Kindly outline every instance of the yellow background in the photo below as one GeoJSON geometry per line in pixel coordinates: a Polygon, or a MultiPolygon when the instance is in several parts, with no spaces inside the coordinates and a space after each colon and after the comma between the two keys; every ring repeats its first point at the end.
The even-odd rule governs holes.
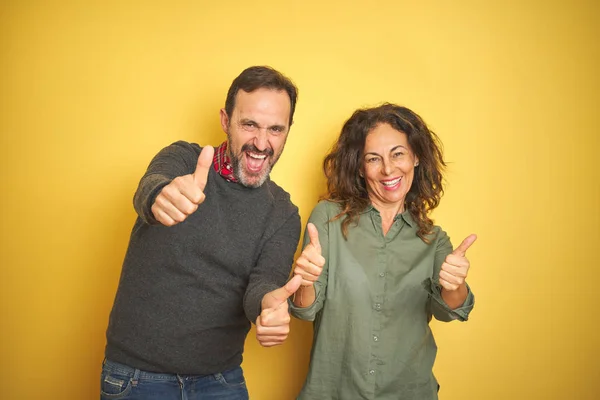
{"type": "MultiPolygon", "coordinates": [[[[152,156],[162,147],[178,139],[216,145],[224,139],[217,116],[230,82],[246,66],[268,63],[293,78],[300,90],[296,121],[273,178],[290,192],[305,222],[324,186],[320,162],[352,110],[386,100],[403,104],[419,112],[443,139],[449,166],[447,192],[434,216],[457,244],[472,231],[480,237],[468,254],[473,264],[469,280],[478,299],[469,323],[433,324],[440,351],[435,369],[443,399],[598,399],[600,346],[597,333],[598,267],[600,184],[598,122],[600,83],[600,7],[596,1],[341,1],[84,1],[1,1],[0,6],[0,61],[1,281],[0,399],[97,399],[105,330],[134,216],[131,202],[136,185],[152,156]]],[[[295,320],[289,341],[278,349],[262,349],[251,334],[247,341],[244,366],[252,399],[290,399],[298,392],[307,368],[312,326],[295,320]]]]}

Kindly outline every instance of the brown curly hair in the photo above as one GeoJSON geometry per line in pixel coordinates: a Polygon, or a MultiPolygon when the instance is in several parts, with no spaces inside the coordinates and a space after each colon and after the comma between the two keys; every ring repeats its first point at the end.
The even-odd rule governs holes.
{"type": "Polygon", "coordinates": [[[432,232],[433,222],[427,215],[437,207],[443,193],[443,172],[446,166],[443,156],[443,146],[437,135],[429,129],[421,117],[408,108],[384,102],[381,106],[356,110],[343,126],[340,136],[323,162],[323,167],[327,180],[327,193],[324,198],[340,204],[342,211],[334,219],[345,217],[342,226],[343,235],[346,239],[350,223],[357,221],[360,213],[370,204],[365,179],[360,176],[363,160],[363,152],[367,136],[378,124],[388,124],[395,129],[406,134],[411,149],[418,159],[420,164],[415,168],[414,180],[405,199],[405,206],[417,223],[419,228],[417,234],[424,242],[429,243],[427,236],[432,232]]]}

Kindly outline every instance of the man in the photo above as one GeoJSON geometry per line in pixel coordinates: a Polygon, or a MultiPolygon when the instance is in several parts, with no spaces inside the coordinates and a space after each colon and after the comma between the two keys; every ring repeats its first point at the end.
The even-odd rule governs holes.
{"type": "Polygon", "coordinates": [[[288,297],[298,289],[302,279],[295,278],[286,283],[300,234],[300,220],[297,207],[291,203],[289,194],[269,179],[270,172],[282,153],[293,119],[298,91],[289,79],[269,67],[249,67],[232,82],[224,109],[220,110],[221,125],[228,139],[215,149],[181,141],[168,146],[155,156],[141,180],[134,198],[134,206],[139,216],[134,225],[107,331],[107,343],[101,383],[101,399],[247,399],[248,395],[241,367],[243,346],[252,321],[256,323],[257,339],[265,347],[281,344],[289,332],[288,297]]]}

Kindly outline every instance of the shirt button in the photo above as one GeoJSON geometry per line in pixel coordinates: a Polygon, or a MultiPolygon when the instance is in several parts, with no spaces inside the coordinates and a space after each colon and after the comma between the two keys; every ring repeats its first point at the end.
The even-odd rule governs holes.
{"type": "Polygon", "coordinates": [[[375,309],[377,310],[381,310],[381,305],[380,303],[376,303],[375,305],[375,309]]]}
{"type": "Polygon", "coordinates": [[[369,374],[372,375],[375,373],[375,370],[369,370],[369,374]]]}
{"type": "Polygon", "coordinates": [[[378,336],[373,336],[373,339],[376,343],[378,340],[378,336]]]}
{"type": "Polygon", "coordinates": [[[384,277],[385,276],[385,272],[380,272],[379,275],[380,277],[384,277]]]}

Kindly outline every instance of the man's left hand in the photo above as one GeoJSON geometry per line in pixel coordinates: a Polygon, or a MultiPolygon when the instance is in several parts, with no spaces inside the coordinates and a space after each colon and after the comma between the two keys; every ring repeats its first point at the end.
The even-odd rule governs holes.
{"type": "Polygon", "coordinates": [[[282,287],[264,295],[262,302],[262,311],[256,321],[256,337],[260,344],[265,347],[270,347],[282,344],[286,340],[290,330],[289,326],[290,322],[290,318],[287,299],[297,291],[303,281],[301,275],[295,275],[287,284],[282,287]]]}

